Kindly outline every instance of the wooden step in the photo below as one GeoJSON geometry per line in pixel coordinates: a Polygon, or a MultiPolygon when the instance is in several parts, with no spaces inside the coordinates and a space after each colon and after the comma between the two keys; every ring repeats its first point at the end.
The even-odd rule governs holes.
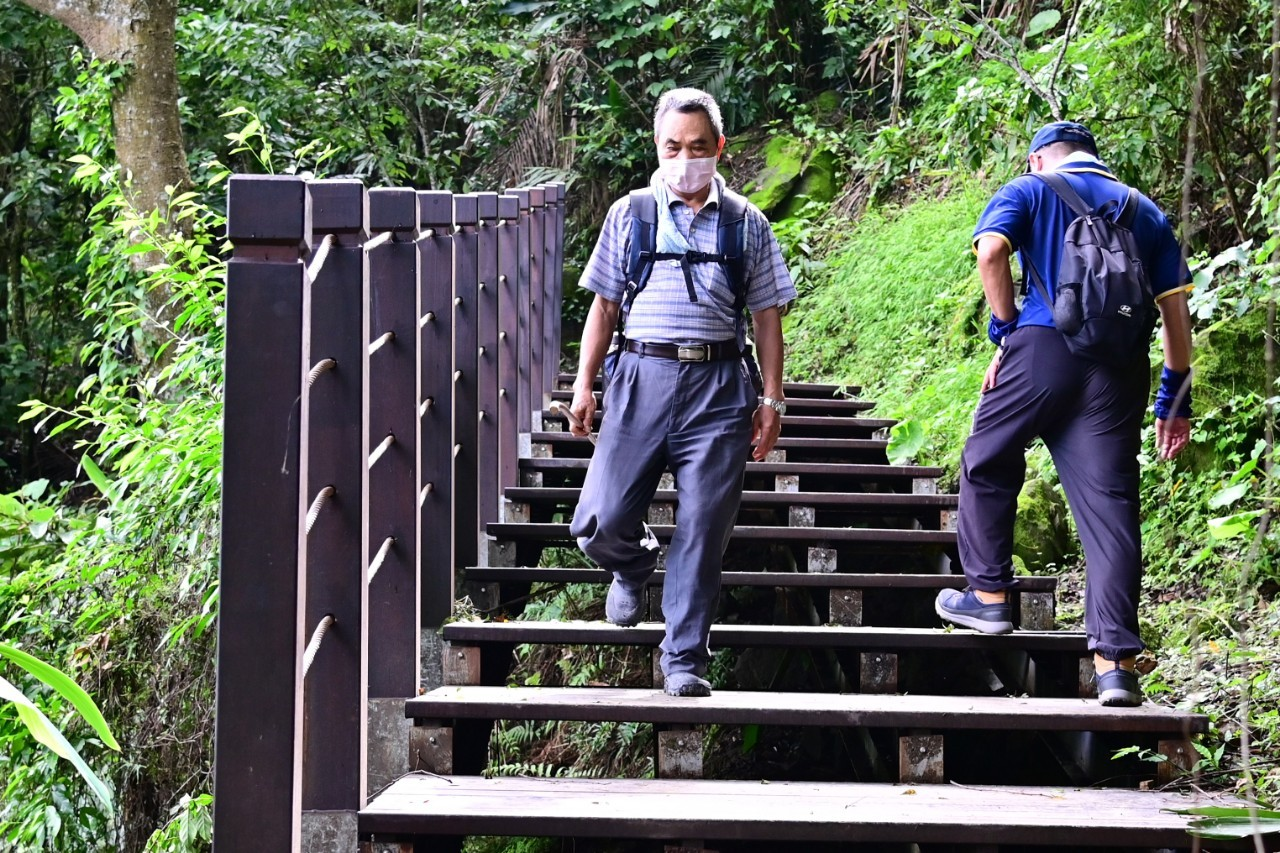
{"type": "MultiPolygon", "coordinates": [[[[861,436],[870,437],[882,430],[887,430],[898,422],[894,419],[887,419],[814,415],[799,415],[790,413],[782,417],[782,435],[797,437],[805,436],[814,437],[854,437],[861,436]]],[[[564,422],[562,416],[549,410],[544,410],[541,414],[543,422],[556,421],[564,422]]],[[[598,430],[604,414],[598,410],[594,416],[593,427],[598,430]]]]}
{"type": "MultiPolygon", "coordinates": [[[[839,399],[859,396],[862,390],[861,386],[821,383],[784,382],[784,394],[788,399],[798,397],[831,398],[839,399]]],[[[557,385],[559,389],[570,389],[576,379],[576,375],[569,373],[560,373],[557,377],[557,385]]],[[[598,377],[593,386],[594,390],[600,391],[602,386],[598,377]]]]}
{"type": "MultiPolygon", "coordinates": [[[[774,444],[774,449],[787,452],[787,460],[796,462],[811,461],[816,458],[875,464],[887,464],[886,449],[888,441],[873,439],[817,437],[792,437],[782,436],[774,444]]],[[[554,454],[558,456],[590,456],[593,446],[587,437],[573,435],[567,432],[539,431],[531,434],[531,443],[550,445],[554,454]]]]}
{"type": "MultiPolygon", "coordinates": [[[[428,836],[482,835],[774,841],[788,851],[805,842],[974,844],[989,847],[1006,844],[1083,847],[1182,848],[1193,846],[1186,830],[1190,819],[1172,811],[1199,805],[1239,805],[1225,797],[1131,790],[991,786],[683,780],[671,779],[585,779],[485,778],[418,774],[403,777],[375,797],[357,816],[361,839],[418,841],[417,851],[430,850],[428,836]]],[[[1213,849],[1249,849],[1245,844],[1214,842],[1213,849]]]]}
{"type": "MultiPolygon", "coordinates": [[[[959,589],[966,585],[966,579],[960,575],[814,572],[728,571],[721,574],[721,585],[727,587],[775,587],[837,589],[937,590],[945,588],[959,589]]],[[[612,577],[607,571],[594,568],[506,567],[467,567],[464,580],[477,582],[548,583],[609,583],[612,577]]],[[[1018,591],[1023,592],[1052,593],[1056,590],[1057,578],[1048,576],[1019,577],[1018,591]]],[[[665,580],[665,570],[656,570],[645,583],[650,586],[661,586],[665,580]]]]}
{"type": "MultiPolygon", "coordinates": [[[[772,526],[734,526],[730,541],[758,541],[809,544],[830,543],[888,543],[912,547],[953,545],[956,541],[956,533],[951,531],[898,528],[797,527],[776,525],[772,526]]],[[[576,540],[570,533],[570,525],[566,523],[499,522],[486,525],[486,534],[501,541],[531,541],[572,543],[576,540]]],[[[669,542],[676,529],[675,525],[654,524],[649,526],[660,542],[669,542]]]]}
{"type": "MultiPolygon", "coordinates": [[[[869,411],[875,407],[875,402],[850,399],[834,398],[814,398],[801,396],[787,399],[787,410],[790,415],[856,416],[859,412],[869,411]]],[[[551,399],[568,403],[572,401],[574,395],[572,391],[564,390],[552,391],[551,399]]]]}
{"type": "MultiPolygon", "coordinates": [[[[896,628],[790,625],[712,625],[710,644],[711,648],[834,648],[867,651],[950,650],[1015,651],[1075,654],[1083,655],[1088,650],[1084,633],[1061,631],[1018,631],[1002,635],[991,635],[965,629],[896,628]]],[[[525,621],[498,622],[456,621],[443,626],[443,638],[449,642],[465,644],[530,644],[644,646],[656,647],[663,638],[665,629],[662,623],[643,622],[634,627],[621,628],[602,621],[543,622],[525,621]]]]}
{"type": "Polygon", "coordinates": [[[1052,698],[759,692],[718,690],[709,697],[694,699],[670,696],[656,689],[581,687],[513,687],[445,686],[406,701],[406,716],[414,719],[554,720],[636,722],[667,724],[698,724],[921,728],[936,730],[1011,730],[1163,733],[1183,737],[1208,731],[1208,716],[1147,703],[1135,708],[1102,707],[1096,700],[1052,698]]]}
{"type": "MultiPolygon", "coordinates": [[[[908,485],[912,480],[937,478],[943,473],[941,468],[931,466],[858,464],[848,463],[823,463],[748,461],[746,469],[748,475],[798,476],[804,478],[839,478],[869,482],[890,481],[905,481],[908,485]]],[[[590,460],[578,458],[520,458],[519,467],[524,471],[560,472],[585,471],[590,460]]]]}
{"type": "MultiPolygon", "coordinates": [[[[794,506],[806,506],[821,509],[832,509],[856,513],[891,515],[908,515],[927,514],[935,517],[938,510],[956,509],[959,496],[953,493],[923,494],[896,492],[787,492],[752,490],[743,490],[741,506],[745,508],[784,508],[794,506]]],[[[581,487],[513,487],[505,490],[504,494],[509,501],[532,504],[551,503],[575,506],[580,497],[581,487]]],[[[653,499],[654,503],[673,503],[678,501],[678,490],[658,489],[653,499]]]]}

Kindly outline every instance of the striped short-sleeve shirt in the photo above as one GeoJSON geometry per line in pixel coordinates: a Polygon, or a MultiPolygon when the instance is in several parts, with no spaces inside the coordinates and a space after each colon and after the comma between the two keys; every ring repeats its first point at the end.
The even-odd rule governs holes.
{"type": "MultiPolygon", "coordinates": [[[[624,329],[628,339],[652,343],[675,344],[720,342],[733,339],[736,332],[733,291],[725,271],[717,262],[690,265],[697,301],[692,303],[679,261],[657,261],[645,287],[634,300],[624,329]]],[[[746,305],[751,312],[784,305],[796,297],[797,292],[765,215],[754,205],[748,204],[746,215],[746,305]]],[[[581,286],[614,302],[622,302],[625,291],[625,272],[632,221],[629,197],[623,197],[610,208],[595,249],[580,279],[581,286]]],[[[719,192],[713,183],[710,197],[696,216],[684,202],[674,198],[670,207],[677,227],[697,252],[716,253],[720,206],[719,192]]]]}

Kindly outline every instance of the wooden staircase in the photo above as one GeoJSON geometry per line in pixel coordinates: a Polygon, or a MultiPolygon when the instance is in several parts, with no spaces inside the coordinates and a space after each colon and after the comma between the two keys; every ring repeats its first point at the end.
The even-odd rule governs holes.
{"type": "MultiPolygon", "coordinates": [[[[443,628],[445,686],[406,702],[413,772],[379,794],[358,814],[359,834],[367,844],[393,842],[417,850],[452,850],[468,835],[523,835],[574,838],[587,850],[594,839],[630,839],[656,850],[1008,850],[1028,848],[1192,849],[1186,818],[1169,810],[1204,803],[1206,796],[1156,790],[1190,768],[1196,752],[1190,741],[1209,726],[1206,717],[1149,703],[1135,709],[1103,708],[1092,697],[1092,662],[1083,634],[1055,629],[1053,578],[1025,578],[1014,605],[1019,631],[999,637],[942,627],[931,606],[938,589],[963,586],[954,552],[956,496],[937,493],[938,468],[887,465],[883,430],[893,422],[865,416],[872,404],[848,397],[858,389],[791,384],[781,440],[767,461],[747,463],[745,492],[723,579],[725,591],[747,588],[800,598],[809,604],[810,624],[717,623],[711,635],[712,650],[767,650],[829,662],[835,688],[717,689],[709,699],[677,699],[662,694],[655,654],[652,687],[508,687],[514,649],[525,644],[656,648],[662,637],[660,595],[650,595],[650,621],[625,629],[601,621],[541,622],[518,619],[519,604],[533,583],[608,583],[603,570],[537,565],[546,547],[574,547],[566,522],[576,502],[592,446],[562,431],[549,412],[535,425],[519,464],[522,485],[506,490],[506,520],[488,525],[488,564],[467,569],[465,590],[481,611],[518,616],[508,621],[454,621],[443,628]],[[484,778],[495,721],[639,722],[655,727],[655,779],[484,778]],[[794,770],[793,778],[704,779],[704,756],[734,727],[779,728],[791,735],[817,729],[840,732],[852,756],[794,770]],[[1130,746],[1167,759],[1159,763],[1113,753],[1130,746]]],[[[656,497],[648,520],[660,542],[669,540],[679,501],[668,480],[656,497]]],[[[662,570],[650,578],[651,591],[661,591],[662,570]]]]}

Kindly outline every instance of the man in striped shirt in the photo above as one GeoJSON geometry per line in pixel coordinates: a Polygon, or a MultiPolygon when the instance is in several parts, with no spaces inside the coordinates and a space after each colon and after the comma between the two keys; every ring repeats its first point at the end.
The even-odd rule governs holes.
{"type": "MultiPolygon", "coordinates": [[[[647,282],[631,302],[625,320],[626,345],[611,376],[605,398],[608,408],[571,528],[585,554],[614,575],[606,602],[606,619],[624,627],[640,622],[645,582],[657,566],[656,542],[645,536],[644,518],[664,469],[673,473],[679,496],[677,524],[667,552],[662,607],[666,622],[661,661],[666,693],[677,696],[708,696],[709,632],[717,604],[723,555],[737,514],[747,458],[763,459],[778,438],[783,410],[781,309],[797,295],[766,217],[754,205],[746,204],[743,283],[763,380],[763,397],[758,397],[743,357],[743,328],[727,266],[701,257],[718,254],[717,231],[728,190],[715,168],[725,143],[720,111],[714,99],[697,89],[676,89],[661,97],[654,118],[658,167],[649,184],[657,204],[656,252],[667,259],[654,261],[647,282]]],[[[584,425],[573,432],[587,434],[597,407],[592,389],[624,305],[634,212],[629,196],[613,204],[580,284],[596,294],[585,324],[571,410],[584,425]]]]}

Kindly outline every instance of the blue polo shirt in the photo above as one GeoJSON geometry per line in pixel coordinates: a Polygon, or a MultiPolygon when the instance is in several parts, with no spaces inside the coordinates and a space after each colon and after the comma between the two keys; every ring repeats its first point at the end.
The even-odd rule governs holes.
{"type": "MultiPolygon", "coordinates": [[[[1002,238],[1017,254],[1026,280],[1026,291],[1017,325],[1053,326],[1051,312],[1028,270],[1032,264],[1051,294],[1055,294],[1066,229],[1077,216],[1043,180],[1026,173],[1007,183],[994,194],[980,218],[974,233],[974,244],[983,236],[992,235],[1002,238]]],[[[1133,231],[1140,255],[1157,301],[1176,292],[1189,291],[1191,278],[1168,218],[1149,198],[1139,192],[1139,208],[1133,224],[1133,231]]],[[[1110,201],[1122,204],[1127,197],[1128,187],[1116,180],[1104,164],[1086,155],[1073,154],[1055,170],[1064,176],[1085,202],[1095,209],[1110,201]]]]}

